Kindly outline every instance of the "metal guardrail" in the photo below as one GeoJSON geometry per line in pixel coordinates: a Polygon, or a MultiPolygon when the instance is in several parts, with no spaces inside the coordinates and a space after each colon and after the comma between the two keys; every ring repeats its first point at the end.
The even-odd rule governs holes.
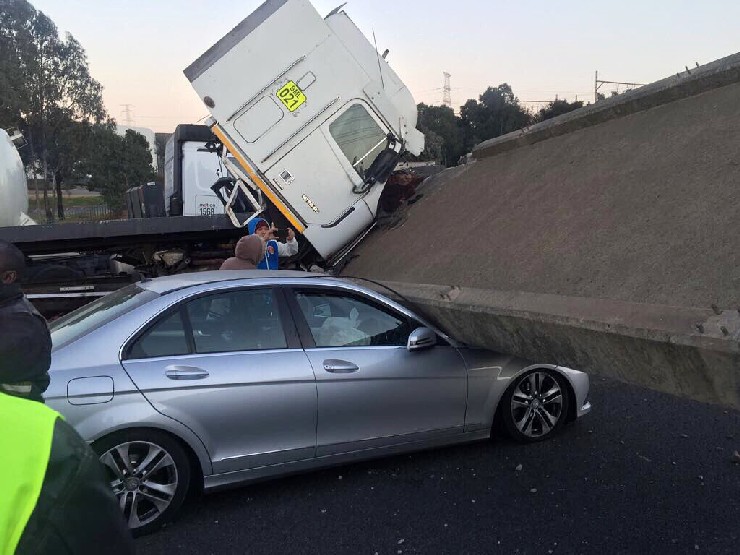
{"type": "MultiPolygon", "coordinates": [[[[100,204],[96,205],[70,206],[65,206],[64,210],[65,216],[65,221],[83,222],[93,222],[105,220],[116,219],[116,214],[105,204],[100,204]]],[[[43,208],[38,209],[34,208],[29,211],[29,216],[39,223],[46,223],[46,215],[43,208]]],[[[54,205],[51,210],[56,216],[56,205],[54,205]]]]}

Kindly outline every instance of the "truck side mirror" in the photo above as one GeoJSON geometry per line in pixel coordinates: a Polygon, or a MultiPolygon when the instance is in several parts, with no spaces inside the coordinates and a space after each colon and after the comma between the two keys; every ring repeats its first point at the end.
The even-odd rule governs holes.
{"type": "Polygon", "coordinates": [[[388,178],[396,166],[401,154],[390,148],[386,148],[379,154],[365,173],[365,177],[362,185],[353,187],[353,192],[357,194],[363,194],[369,190],[372,185],[379,182],[385,182],[388,178]]]}

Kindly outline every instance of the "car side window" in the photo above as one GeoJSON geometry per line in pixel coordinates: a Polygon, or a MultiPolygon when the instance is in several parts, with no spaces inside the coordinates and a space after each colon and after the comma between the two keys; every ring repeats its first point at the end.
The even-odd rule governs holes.
{"type": "Polygon", "coordinates": [[[134,343],[129,350],[127,359],[139,359],[170,356],[185,355],[190,353],[185,328],[180,311],[179,310],[157,322],[140,336],[134,343]]]}
{"type": "Polygon", "coordinates": [[[316,347],[381,346],[405,346],[412,329],[408,319],[387,309],[380,307],[369,301],[350,295],[310,291],[296,292],[296,299],[313,337],[316,347]]]}
{"type": "Polygon", "coordinates": [[[271,289],[248,289],[231,291],[200,297],[186,303],[186,310],[193,332],[193,338],[196,352],[201,354],[255,350],[282,349],[286,348],[287,344],[277,302],[271,289]]]}

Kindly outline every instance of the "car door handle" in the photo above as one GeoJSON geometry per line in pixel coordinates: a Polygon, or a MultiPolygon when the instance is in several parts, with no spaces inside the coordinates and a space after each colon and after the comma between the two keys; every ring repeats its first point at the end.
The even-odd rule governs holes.
{"type": "Polygon", "coordinates": [[[191,366],[172,365],[165,368],[165,374],[169,379],[176,380],[193,380],[204,379],[210,375],[207,371],[200,368],[191,366]]]}
{"type": "Polygon", "coordinates": [[[328,359],[323,361],[323,366],[325,371],[333,373],[350,373],[355,372],[359,370],[358,366],[350,362],[342,360],[336,359],[328,359]]]}

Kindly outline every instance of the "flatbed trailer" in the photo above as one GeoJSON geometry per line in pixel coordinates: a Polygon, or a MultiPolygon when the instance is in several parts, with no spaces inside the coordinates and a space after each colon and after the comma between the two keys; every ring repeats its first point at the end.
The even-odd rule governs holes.
{"type": "Polygon", "coordinates": [[[2,228],[2,238],[17,245],[27,256],[50,254],[73,251],[93,251],[98,252],[112,250],[143,244],[164,246],[173,243],[212,242],[229,241],[244,235],[246,231],[234,227],[225,215],[213,216],[176,216],[62,224],[6,227],[2,228]]]}
{"type": "Polygon", "coordinates": [[[50,319],[79,307],[90,301],[144,277],[153,277],[183,272],[217,269],[223,260],[232,255],[235,241],[244,234],[245,230],[234,227],[227,216],[222,214],[211,216],[175,216],[94,222],[28,226],[15,226],[2,228],[2,239],[14,243],[29,260],[28,270],[22,282],[24,291],[40,311],[50,319]]]}

